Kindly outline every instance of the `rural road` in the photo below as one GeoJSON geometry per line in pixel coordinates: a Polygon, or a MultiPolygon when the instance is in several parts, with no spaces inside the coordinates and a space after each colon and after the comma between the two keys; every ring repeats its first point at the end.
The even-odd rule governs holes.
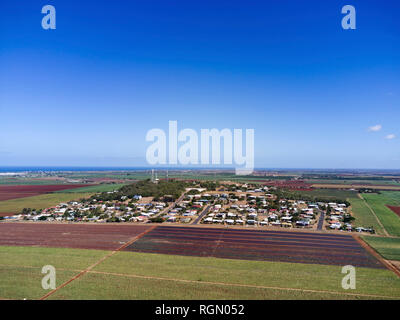
{"type": "Polygon", "coordinates": [[[323,225],[325,217],[325,212],[323,211],[321,211],[320,217],[318,223],[317,230],[322,230],[323,225]]]}
{"type": "Polygon", "coordinates": [[[185,191],[175,202],[173,202],[168,206],[157,214],[151,217],[151,218],[155,218],[161,216],[166,213],[168,213],[169,210],[173,208],[173,206],[180,202],[181,201],[182,201],[186,193],[185,191]]]}
{"type": "Polygon", "coordinates": [[[196,220],[194,220],[192,224],[194,224],[194,225],[199,223],[203,217],[207,214],[212,205],[208,205],[198,217],[196,220]]]}

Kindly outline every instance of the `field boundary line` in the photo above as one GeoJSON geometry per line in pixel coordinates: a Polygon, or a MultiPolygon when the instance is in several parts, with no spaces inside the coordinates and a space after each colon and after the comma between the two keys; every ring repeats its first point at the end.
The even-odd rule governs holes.
{"type": "Polygon", "coordinates": [[[366,205],[369,209],[376,219],[378,223],[382,228],[385,234],[385,236],[389,237],[390,236],[389,234],[383,225],[378,217],[374,211],[370,206],[368,203],[360,193],[358,193],[359,198],[363,200],[366,205]]]}
{"type": "Polygon", "coordinates": [[[137,278],[157,280],[166,281],[170,281],[201,284],[215,285],[228,286],[245,287],[263,289],[277,290],[288,291],[293,291],[315,293],[323,293],[340,295],[357,296],[376,298],[383,298],[398,299],[398,297],[379,295],[368,294],[358,293],[354,293],[335,291],[318,290],[310,289],[293,288],[285,287],[263,286],[247,284],[228,283],[208,281],[200,281],[183,279],[171,278],[156,277],[150,276],[145,276],[130,274],[126,274],[114,273],[98,271],[88,271],[88,273],[109,275],[116,276],[137,278]]]}
{"type": "Polygon", "coordinates": [[[148,233],[157,227],[158,226],[153,226],[139,234],[115,250],[106,255],[96,262],[70,279],[40,298],[39,300],[44,300],[73,281],[79,278],[90,271],[98,265],[116,253],[122,250],[136,241],[146,234],[148,233]]]}
{"type": "Polygon", "coordinates": [[[400,271],[391,263],[385,259],[373,248],[365,241],[357,235],[353,235],[353,236],[357,242],[359,242],[362,247],[364,248],[376,258],[385,266],[390,270],[394,272],[399,278],[400,276],[400,271]]]}
{"type": "Polygon", "coordinates": [[[211,256],[214,256],[216,251],[220,245],[221,243],[222,242],[223,242],[222,238],[226,230],[227,229],[223,229],[219,236],[218,240],[217,240],[213,242],[216,242],[216,244],[212,251],[211,256]]]}

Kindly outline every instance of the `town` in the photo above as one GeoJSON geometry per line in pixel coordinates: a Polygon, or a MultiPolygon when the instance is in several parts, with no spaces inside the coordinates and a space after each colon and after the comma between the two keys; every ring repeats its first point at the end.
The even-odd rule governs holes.
{"type": "Polygon", "coordinates": [[[129,186],[125,186],[119,190],[98,193],[88,198],[59,204],[55,206],[39,210],[25,207],[20,214],[3,218],[7,220],[77,222],[85,222],[108,223],[112,222],[127,223],[203,224],[211,225],[264,228],[268,227],[277,228],[297,228],[313,230],[330,230],[366,232],[374,233],[373,227],[361,226],[354,228],[353,223],[355,219],[351,210],[351,204],[346,201],[312,201],[299,197],[295,199],[285,198],[285,193],[281,188],[264,186],[257,184],[232,182],[170,181],[160,181],[156,179],[149,179],[132,185],[134,189],[129,186]],[[174,195],[161,193],[173,191],[174,195]]]}

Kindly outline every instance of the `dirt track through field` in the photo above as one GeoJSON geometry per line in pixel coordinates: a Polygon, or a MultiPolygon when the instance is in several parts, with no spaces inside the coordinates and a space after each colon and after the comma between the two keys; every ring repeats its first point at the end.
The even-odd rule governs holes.
{"type": "Polygon", "coordinates": [[[89,267],[78,274],[61,285],[40,298],[40,300],[44,300],[59,290],[63,288],[69,284],[70,283],[79,278],[85,274],[89,272],[98,265],[116,253],[122,250],[129,245],[130,245],[155,228],[155,226],[149,228],[126,243],[121,246],[117,249],[111,252],[90,266],[89,267]]]}
{"type": "Polygon", "coordinates": [[[189,280],[185,279],[169,278],[148,276],[129,274],[114,273],[97,271],[92,271],[92,270],[87,273],[108,275],[112,276],[127,277],[153,280],[168,281],[187,283],[194,283],[198,285],[204,284],[209,285],[214,285],[236,287],[245,287],[259,289],[277,290],[286,291],[294,291],[310,293],[317,293],[339,295],[344,295],[354,297],[356,296],[361,297],[375,298],[390,299],[394,299],[394,297],[389,296],[366,294],[358,293],[354,293],[334,291],[319,290],[307,289],[284,287],[264,286],[253,285],[249,284],[243,284],[222,282],[204,281],[189,280]]]}
{"type": "Polygon", "coordinates": [[[389,236],[389,234],[383,225],[374,211],[370,206],[366,200],[364,199],[360,193],[358,193],[359,198],[361,198],[374,216],[378,223],[381,227],[385,234],[385,236],[389,236]]]}

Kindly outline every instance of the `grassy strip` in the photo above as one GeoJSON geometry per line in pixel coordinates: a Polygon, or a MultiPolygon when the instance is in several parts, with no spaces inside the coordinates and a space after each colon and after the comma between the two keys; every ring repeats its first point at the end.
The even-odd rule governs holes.
{"type": "Polygon", "coordinates": [[[395,260],[400,261],[400,238],[388,238],[368,236],[363,236],[362,238],[381,255],[386,259],[391,260],[395,260]]]}

